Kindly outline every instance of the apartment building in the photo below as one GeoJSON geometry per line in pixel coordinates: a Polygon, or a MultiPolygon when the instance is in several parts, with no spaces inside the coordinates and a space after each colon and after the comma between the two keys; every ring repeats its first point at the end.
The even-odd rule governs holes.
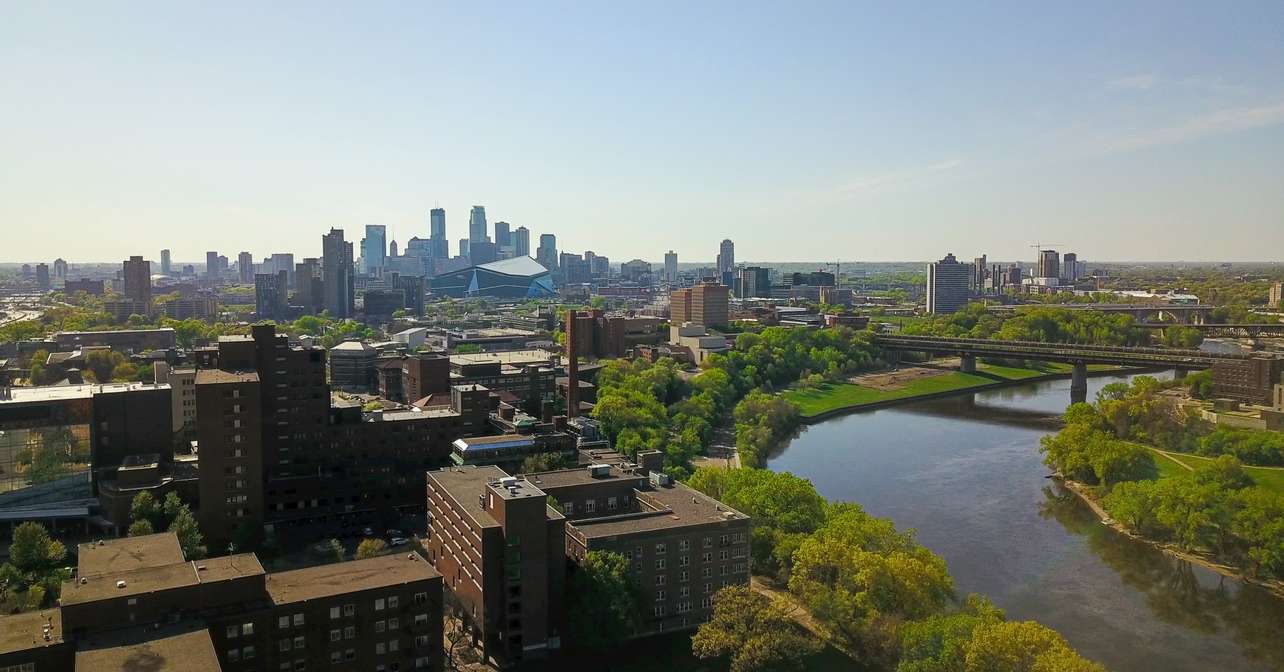
{"type": "Polygon", "coordinates": [[[441,576],[420,555],[399,554],[277,573],[266,573],[253,553],[190,561],[184,558],[175,535],[167,533],[81,544],[76,577],[63,585],[60,608],[0,618],[0,669],[92,671],[122,669],[247,672],[259,670],[385,670],[440,670],[442,665],[441,576]]]}
{"type": "Polygon", "coordinates": [[[428,473],[428,558],[444,577],[444,586],[478,636],[494,654],[511,661],[530,658],[560,647],[565,620],[563,593],[568,562],[583,562],[588,552],[602,550],[620,553],[630,560],[642,598],[638,636],[696,626],[710,617],[713,593],[725,586],[749,582],[749,517],[660,473],[661,453],[640,454],[641,465],[622,461],[512,477],[497,466],[462,466],[428,473]],[[559,511],[548,504],[550,496],[561,506],[559,511]]]}

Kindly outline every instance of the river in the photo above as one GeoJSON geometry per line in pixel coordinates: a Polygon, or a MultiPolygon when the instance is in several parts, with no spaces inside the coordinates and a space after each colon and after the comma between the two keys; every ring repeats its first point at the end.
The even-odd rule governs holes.
{"type": "MultiPolygon", "coordinates": [[[[1069,380],[1056,380],[846,415],[807,428],[769,459],[768,467],[809,478],[826,498],[858,502],[873,515],[889,517],[901,528],[916,528],[919,541],[946,559],[961,596],[973,591],[987,595],[1014,620],[1034,619],[1060,631],[1079,652],[1115,671],[1284,670],[1284,599],[1171,557],[1104,527],[1087,507],[1049,478],[1038,449],[1040,436],[1055,430],[1055,418],[1069,402],[1069,380]]],[[[1089,400],[1105,384],[1125,377],[1090,378],[1089,400]]]]}

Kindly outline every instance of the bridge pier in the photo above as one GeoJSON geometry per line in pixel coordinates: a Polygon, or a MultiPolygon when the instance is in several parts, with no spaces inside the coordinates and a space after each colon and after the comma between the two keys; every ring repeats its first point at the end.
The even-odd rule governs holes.
{"type": "Polygon", "coordinates": [[[1076,362],[1073,366],[1071,381],[1071,403],[1082,403],[1087,401],[1087,367],[1085,363],[1081,362],[1076,362]]]}
{"type": "Polygon", "coordinates": [[[960,371],[964,373],[976,373],[976,359],[975,355],[967,355],[965,354],[960,357],[961,362],[960,365],[960,371]]]}
{"type": "Polygon", "coordinates": [[[1181,368],[1177,368],[1174,372],[1174,380],[1182,380],[1186,377],[1187,371],[1181,368]]]}

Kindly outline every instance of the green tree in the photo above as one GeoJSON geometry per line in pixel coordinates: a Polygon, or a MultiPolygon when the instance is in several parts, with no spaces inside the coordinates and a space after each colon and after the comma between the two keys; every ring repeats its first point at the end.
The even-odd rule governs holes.
{"type": "Polygon", "coordinates": [[[146,490],[136,495],[131,503],[130,518],[132,522],[147,521],[152,528],[163,527],[166,522],[159,503],[151,493],[146,490]]]}
{"type": "Polygon", "coordinates": [[[51,537],[43,525],[30,521],[19,524],[14,530],[9,552],[10,561],[19,571],[29,574],[43,574],[61,567],[66,558],[66,548],[62,543],[51,537]]]}
{"type": "Polygon", "coordinates": [[[895,672],[952,672],[964,670],[968,645],[978,625],[998,623],[1004,619],[1003,612],[982,596],[973,594],[967,597],[961,608],[956,612],[934,615],[926,619],[907,623],[901,630],[901,656],[895,672]]]}
{"type": "Polygon", "coordinates": [[[169,524],[168,531],[175,533],[185,557],[189,560],[199,559],[205,557],[207,553],[202,534],[195,518],[185,503],[182,508],[169,524]]]}
{"type": "Polygon", "coordinates": [[[603,651],[621,642],[633,632],[640,603],[637,588],[631,577],[629,561],[622,554],[606,551],[589,551],[583,562],[572,574],[569,581],[568,630],[572,641],[588,650],[603,651]]]}
{"type": "Polygon", "coordinates": [[[358,545],[355,554],[355,559],[364,559],[376,557],[384,554],[388,544],[382,539],[376,538],[368,538],[362,540],[358,545]]]}
{"type": "Polygon", "coordinates": [[[709,621],[701,625],[692,639],[692,649],[696,656],[703,659],[729,657],[731,672],[768,672],[804,669],[805,658],[819,651],[820,645],[812,636],[797,625],[784,605],[754,591],[749,586],[731,586],[720,590],[714,597],[714,613],[709,621]]]}
{"type": "Polygon", "coordinates": [[[968,644],[965,657],[965,672],[1105,672],[1105,667],[1080,657],[1057,632],[1033,621],[987,623],[977,626],[968,644]]]}
{"type": "Polygon", "coordinates": [[[128,529],[127,536],[133,537],[154,534],[155,531],[150,521],[144,518],[132,521],[128,529]]]}

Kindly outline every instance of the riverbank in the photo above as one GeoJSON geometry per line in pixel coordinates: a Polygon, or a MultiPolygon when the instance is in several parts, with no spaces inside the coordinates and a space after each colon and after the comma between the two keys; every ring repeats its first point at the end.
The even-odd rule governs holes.
{"type": "Polygon", "coordinates": [[[1221,575],[1258,586],[1284,599],[1284,581],[1261,579],[1249,576],[1242,569],[1222,562],[1207,554],[1182,549],[1170,543],[1160,542],[1134,533],[1121,523],[1111,517],[1091,491],[1089,486],[1067,479],[1058,474],[1054,476],[1067,490],[1073,493],[1090,508],[1102,523],[1118,533],[1136,541],[1143,543],[1175,558],[1198,565],[1221,575]]]}
{"type": "MultiPolygon", "coordinates": [[[[1041,369],[1002,366],[983,363],[978,365],[976,374],[948,370],[938,366],[919,366],[896,372],[880,372],[851,379],[843,383],[825,383],[815,387],[785,390],[781,395],[799,407],[801,420],[805,424],[812,424],[848,413],[887,407],[900,404],[1043,381],[1064,379],[1071,376],[1070,365],[1048,364],[1041,369]],[[933,375],[921,375],[926,370],[933,375]]],[[[1123,370],[1118,367],[1089,367],[1089,376],[1117,375],[1123,370]]]]}

